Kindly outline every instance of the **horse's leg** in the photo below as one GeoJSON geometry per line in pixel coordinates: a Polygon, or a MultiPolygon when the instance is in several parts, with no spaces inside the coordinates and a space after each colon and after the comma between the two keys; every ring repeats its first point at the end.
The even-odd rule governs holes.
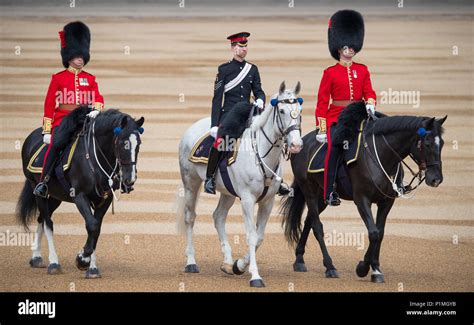
{"type": "Polygon", "coordinates": [[[321,191],[317,191],[315,197],[308,197],[307,202],[308,210],[308,214],[312,214],[312,227],[314,235],[319,244],[323,257],[323,264],[326,269],[325,274],[326,278],[339,278],[339,275],[336,269],[328,252],[324,238],[324,228],[322,223],[320,220],[320,213],[324,211],[327,205],[324,202],[324,198],[321,191]]]}
{"type": "Polygon", "coordinates": [[[185,273],[199,273],[199,269],[196,263],[195,256],[195,252],[193,242],[193,228],[196,216],[195,208],[196,209],[197,196],[199,192],[199,188],[202,182],[201,179],[190,179],[184,184],[185,194],[185,203],[184,212],[187,240],[187,246],[186,251],[187,259],[187,263],[185,267],[185,273]]]}
{"type": "MultiPolygon", "coordinates": [[[[259,203],[259,207],[257,213],[257,223],[256,227],[257,235],[257,243],[255,248],[256,252],[261,245],[263,241],[264,237],[264,232],[272,209],[273,207],[274,201],[272,198],[272,202],[267,202],[269,201],[259,203]]],[[[248,251],[244,257],[235,261],[233,267],[233,273],[239,275],[243,274],[250,263],[250,251],[248,251]]]]}
{"type": "Polygon", "coordinates": [[[31,250],[32,248],[32,256],[29,263],[32,268],[44,268],[46,267],[43,261],[41,253],[41,243],[44,232],[44,221],[40,216],[38,219],[38,223],[34,241],[31,250]]]}
{"type": "Polygon", "coordinates": [[[374,254],[376,246],[379,240],[379,235],[380,233],[375,224],[371,210],[371,202],[365,197],[361,197],[363,198],[353,199],[358,209],[359,213],[365,224],[368,230],[369,244],[363,261],[360,261],[356,268],[356,272],[359,277],[365,277],[368,273],[370,269],[370,266],[374,258],[374,254]]]}
{"type": "Polygon", "coordinates": [[[231,208],[235,201],[235,197],[227,195],[221,194],[219,202],[217,207],[213,214],[214,222],[215,227],[218,233],[219,239],[221,243],[221,248],[224,256],[224,260],[221,266],[221,269],[224,273],[232,275],[234,274],[232,270],[233,265],[232,252],[231,245],[230,247],[225,229],[225,224],[229,209],[231,208]]]}
{"type": "Polygon", "coordinates": [[[89,268],[87,269],[85,277],[88,279],[101,278],[101,274],[97,266],[96,261],[97,257],[96,256],[96,249],[98,241],[100,234],[103,218],[113,200],[113,197],[109,197],[103,204],[94,211],[94,217],[97,221],[98,225],[98,231],[94,235],[93,253],[91,255],[89,268]]]}
{"type": "Polygon", "coordinates": [[[82,251],[77,254],[76,261],[76,265],[79,270],[83,271],[87,270],[90,266],[91,260],[91,256],[94,251],[95,239],[97,238],[100,231],[100,224],[98,220],[93,216],[91,209],[91,203],[89,198],[83,193],[78,193],[75,198],[75,203],[77,207],[84,219],[86,224],[86,228],[88,235],[87,239],[82,251]]]}
{"type": "MultiPolygon", "coordinates": [[[[241,200],[241,204],[243,212],[246,231],[246,239],[249,250],[248,253],[249,267],[249,271],[251,274],[250,287],[264,287],[264,283],[258,272],[258,269],[256,261],[256,250],[258,239],[256,226],[253,220],[253,212],[255,203],[255,199],[251,196],[246,197],[244,196],[241,200]]],[[[235,266],[241,270],[246,270],[240,267],[242,264],[246,264],[245,261],[241,261],[240,259],[236,262],[235,266]]]]}
{"type": "Polygon", "coordinates": [[[375,247],[374,257],[371,263],[372,269],[371,281],[377,283],[381,283],[385,282],[384,280],[384,276],[380,269],[379,255],[380,255],[381,244],[384,236],[384,230],[387,217],[394,203],[395,199],[386,199],[388,200],[381,201],[377,203],[378,208],[377,213],[376,221],[376,225],[379,231],[379,237],[378,242],[375,247]]]}
{"type": "Polygon", "coordinates": [[[49,263],[47,271],[49,275],[61,274],[62,272],[58,257],[56,251],[53,238],[53,223],[51,218],[52,214],[57,208],[61,202],[51,197],[47,199],[38,198],[36,199],[38,207],[40,214],[39,219],[43,221],[43,229],[47,239],[49,252],[48,259],[49,263]]]}
{"type": "MultiPolygon", "coordinates": [[[[44,232],[44,219],[41,213],[38,219],[38,223],[35,238],[32,247],[32,257],[29,263],[32,268],[44,268],[46,267],[43,261],[41,253],[41,243],[44,232]]],[[[57,209],[61,202],[50,197],[48,200],[48,209],[51,217],[52,213],[57,209]]]]}
{"type": "Polygon", "coordinates": [[[307,241],[312,225],[312,216],[308,211],[305,221],[303,229],[299,240],[295,250],[295,254],[296,258],[292,269],[296,272],[307,272],[307,270],[304,259],[305,248],[307,241]]]}

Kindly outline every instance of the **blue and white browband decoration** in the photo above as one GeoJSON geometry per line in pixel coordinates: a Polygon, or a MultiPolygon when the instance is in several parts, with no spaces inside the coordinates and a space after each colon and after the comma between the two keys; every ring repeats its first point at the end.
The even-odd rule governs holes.
{"type": "MultiPolygon", "coordinates": [[[[285,103],[294,104],[295,102],[295,100],[294,99],[290,99],[278,100],[278,98],[272,98],[270,102],[270,104],[274,107],[278,105],[278,103],[285,103]]],[[[303,98],[299,97],[296,100],[301,106],[304,101],[303,98]]]]}
{"type": "MultiPolygon", "coordinates": [[[[115,127],[113,131],[115,135],[118,135],[124,130],[120,127],[115,127]]],[[[140,127],[137,129],[140,134],[143,134],[144,132],[144,128],[142,127],[140,127]]]]}
{"type": "Polygon", "coordinates": [[[417,132],[418,135],[423,138],[424,137],[426,136],[427,132],[425,128],[422,127],[418,129],[417,132]]]}

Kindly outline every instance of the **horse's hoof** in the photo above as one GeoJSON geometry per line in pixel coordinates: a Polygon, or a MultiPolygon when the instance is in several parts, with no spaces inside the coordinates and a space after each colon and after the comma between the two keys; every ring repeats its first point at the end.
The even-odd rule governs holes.
{"type": "Polygon", "coordinates": [[[339,278],[339,275],[336,269],[329,269],[327,270],[326,270],[325,274],[326,278],[339,278]]]}
{"type": "Polygon", "coordinates": [[[365,261],[360,261],[357,266],[356,269],[356,273],[359,277],[363,277],[367,276],[368,273],[370,269],[370,264],[363,262],[365,261]]]}
{"type": "Polygon", "coordinates": [[[30,267],[35,268],[46,268],[46,265],[45,265],[43,260],[41,256],[38,256],[33,258],[29,260],[30,267]]]}
{"type": "Polygon", "coordinates": [[[234,275],[233,270],[233,265],[225,263],[222,263],[220,269],[225,273],[230,275],[234,275]]]}
{"type": "Polygon", "coordinates": [[[237,262],[238,264],[238,260],[235,260],[233,264],[232,270],[235,275],[241,275],[245,273],[245,271],[246,270],[242,271],[238,268],[237,262]]]}
{"type": "Polygon", "coordinates": [[[293,265],[293,268],[294,272],[307,272],[307,269],[305,263],[299,263],[295,262],[293,265]]]}
{"type": "Polygon", "coordinates": [[[185,273],[199,273],[199,269],[197,265],[195,264],[190,264],[185,266],[185,273]]]}
{"type": "Polygon", "coordinates": [[[384,275],[382,274],[372,274],[371,277],[371,282],[376,283],[383,283],[385,282],[384,277],[384,275]]]}
{"type": "Polygon", "coordinates": [[[79,253],[76,257],[76,266],[79,270],[84,271],[88,270],[88,269],[90,265],[90,257],[88,262],[83,260],[83,256],[80,254],[79,253]]]}
{"type": "Polygon", "coordinates": [[[261,288],[265,287],[265,285],[262,279],[255,279],[250,281],[250,287],[261,288]]]}
{"type": "Polygon", "coordinates": [[[98,268],[91,268],[87,269],[85,276],[86,279],[92,279],[101,278],[101,274],[98,268]]]}
{"type": "Polygon", "coordinates": [[[47,273],[50,275],[55,275],[62,274],[62,270],[60,264],[54,263],[51,264],[50,263],[47,269],[47,273]]]}

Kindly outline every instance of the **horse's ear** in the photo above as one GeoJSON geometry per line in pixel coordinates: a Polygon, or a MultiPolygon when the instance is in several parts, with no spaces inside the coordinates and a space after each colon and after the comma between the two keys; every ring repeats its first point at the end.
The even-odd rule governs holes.
{"type": "Polygon", "coordinates": [[[301,84],[299,80],[295,88],[294,93],[296,97],[299,93],[301,89],[301,84]]]}
{"type": "Polygon", "coordinates": [[[128,118],[126,117],[128,116],[123,116],[121,120],[121,128],[124,129],[126,127],[128,118]]]}
{"type": "Polygon", "coordinates": [[[423,122],[423,127],[428,130],[432,130],[435,120],[435,117],[428,119],[423,122]]]}
{"type": "Polygon", "coordinates": [[[444,124],[443,123],[446,121],[447,117],[447,114],[445,117],[440,119],[436,119],[436,122],[438,122],[440,126],[444,124]]]}
{"type": "Polygon", "coordinates": [[[284,92],[286,88],[285,81],[282,81],[282,82],[279,88],[279,93],[280,95],[284,92]]]}
{"type": "Polygon", "coordinates": [[[141,117],[141,118],[135,121],[138,127],[141,127],[144,123],[144,119],[145,121],[144,117],[141,117]]]}

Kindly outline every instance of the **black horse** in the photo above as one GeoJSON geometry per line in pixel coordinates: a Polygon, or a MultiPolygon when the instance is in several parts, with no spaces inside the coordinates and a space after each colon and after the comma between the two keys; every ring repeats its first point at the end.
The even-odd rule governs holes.
{"type": "MultiPolygon", "coordinates": [[[[342,199],[353,200],[368,230],[369,245],[363,260],[359,262],[356,272],[359,277],[365,277],[372,266],[372,282],[384,282],[384,276],[380,270],[379,256],[387,216],[393,205],[397,194],[394,190],[394,182],[388,178],[385,172],[392,177],[396,174],[402,160],[410,155],[419,167],[419,182],[422,182],[421,174],[425,173],[425,181],[428,186],[437,187],[443,180],[441,159],[443,124],[447,117],[440,119],[409,116],[396,116],[390,117],[383,116],[376,120],[369,120],[362,134],[360,150],[357,161],[347,166],[346,172],[352,184],[353,196],[337,189],[342,199]],[[375,223],[371,210],[372,203],[377,204],[378,209],[375,223]]],[[[315,138],[315,130],[303,138],[304,148],[300,153],[291,157],[291,164],[294,175],[293,194],[283,199],[281,210],[285,235],[288,242],[296,247],[295,253],[296,257],[293,267],[295,272],[307,272],[304,260],[305,247],[310,230],[312,229],[322,251],[326,277],[335,278],[339,276],[325,245],[323,227],[319,217],[326,207],[323,195],[323,173],[308,173],[308,163],[316,149],[321,145],[315,138]],[[301,230],[301,219],[306,202],[308,209],[308,214],[301,230]]],[[[351,104],[353,109],[365,110],[363,104],[351,104]]]]}
{"type": "MultiPolygon", "coordinates": [[[[110,109],[101,113],[92,121],[86,116],[88,107],[80,107],[63,119],[58,131],[73,126],[74,139],[77,139],[69,170],[65,171],[61,180],[57,175],[52,177],[48,184],[50,196],[46,199],[33,196],[33,189],[38,182],[40,174],[31,172],[28,166],[32,157],[42,144],[42,135],[41,128],[34,130],[26,139],[22,148],[23,170],[26,180],[17,205],[17,219],[26,229],[39,210],[38,223],[34,245],[32,258],[30,262],[31,267],[45,267],[41,255],[41,238],[44,232],[48,240],[49,254],[48,274],[61,274],[61,268],[54,248],[52,215],[63,201],[74,203],[85,220],[88,237],[83,250],[77,255],[76,266],[81,270],[87,270],[85,278],[97,278],[101,276],[96,264],[96,256],[95,251],[100,233],[103,217],[111,204],[114,195],[113,190],[121,189],[128,193],[131,189],[136,179],[136,164],[141,141],[140,134],[143,130],[144,117],[136,121],[130,116],[114,109],[110,109]]],[[[68,154],[71,144],[63,151],[68,154]]],[[[65,160],[61,157],[60,164],[65,160]]]]}

